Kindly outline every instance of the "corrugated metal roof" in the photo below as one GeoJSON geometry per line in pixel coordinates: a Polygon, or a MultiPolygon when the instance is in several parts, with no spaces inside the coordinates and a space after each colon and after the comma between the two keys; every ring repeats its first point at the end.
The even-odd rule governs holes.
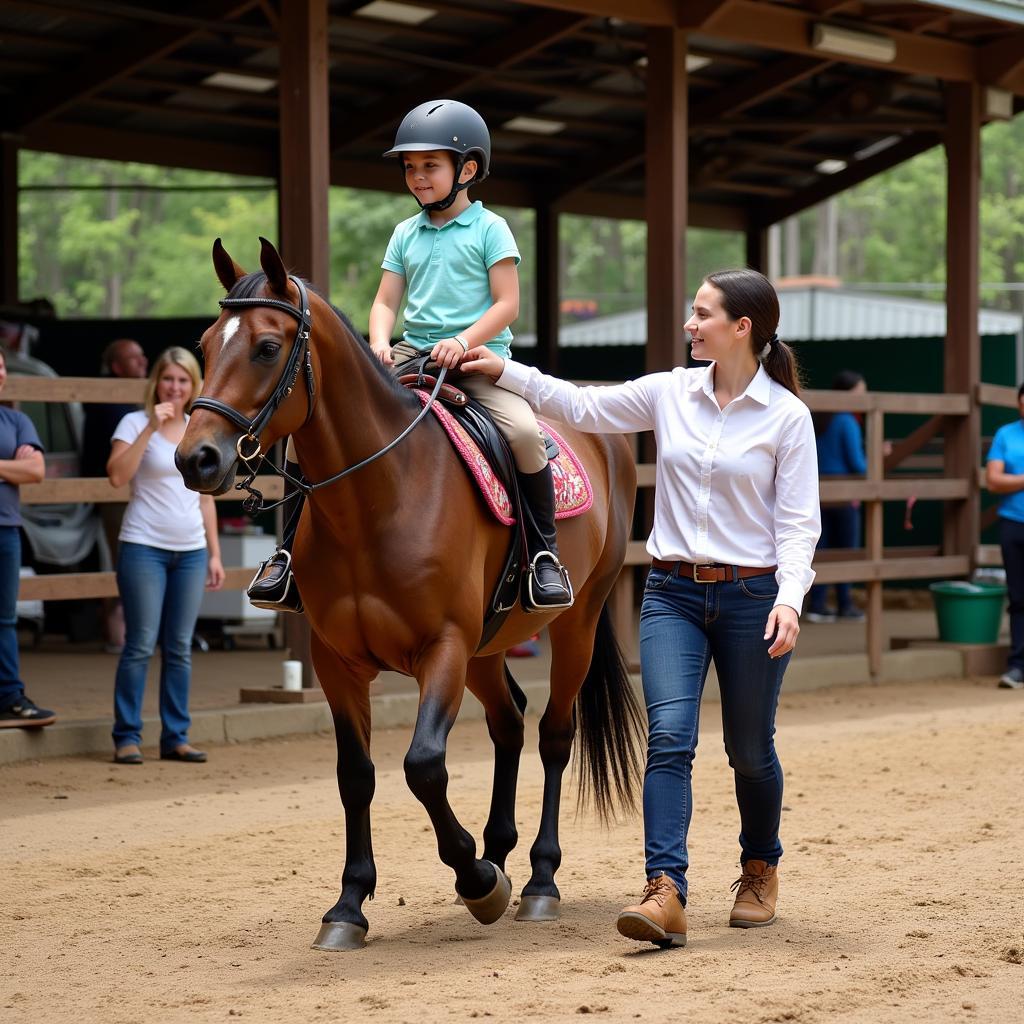
{"type": "MultiPolygon", "coordinates": [[[[781,312],[779,334],[786,341],[817,341],[931,337],[944,338],[946,331],[946,308],[944,303],[929,300],[905,298],[834,288],[809,287],[779,290],[781,312]]],[[[622,345],[641,345],[646,343],[646,310],[640,309],[561,326],[558,344],[567,347],[622,345]]],[[[1024,330],[1024,318],[1021,314],[982,309],[979,314],[979,331],[982,336],[1013,335],[1024,330]]],[[[515,344],[524,348],[536,345],[536,334],[524,333],[516,337],[515,344]]]]}
{"type": "Polygon", "coordinates": [[[951,9],[983,17],[990,17],[1013,22],[1024,23],[1024,0],[926,0],[928,6],[934,6],[951,9]]]}

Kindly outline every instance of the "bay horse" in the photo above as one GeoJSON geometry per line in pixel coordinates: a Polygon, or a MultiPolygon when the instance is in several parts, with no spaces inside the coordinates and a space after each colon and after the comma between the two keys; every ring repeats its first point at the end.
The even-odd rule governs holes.
{"type": "MultiPolygon", "coordinates": [[[[511,900],[505,860],[517,841],[514,809],[526,699],[505,664],[504,652],[548,625],[552,652],[550,696],[538,729],[544,777],[541,819],[517,920],[557,920],[561,898],[554,877],[561,860],[558,823],[562,779],[579,726],[580,800],[590,797],[605,817],[618,805],[632,806],[642,719],[604,606],[623,562],[635,496],[635,467],[626,441],[558,427],[585,467],[595,493],[590,511],[558,523],[559,549],[576,587],[575,605],[561,612],[527,615],[518,607],[480,650],[484,612],[503,567],[510,540],[508,528],[495,520],[432,413],[382,457],[308,496],[294,543],[293,567],[312,631],[312,661],[333,715],[338,755],[337,778],[347,827],[340,899],[325,915],[313,948],[339,950],[363,947],[368,924],[361,905],[377,886],[369,820],[375,770],[370,756],[371,682],[382,669],[414,676],[420,689],[417,719],[404,767],[409,787],[424,806],[435,830],[440,859],[454,871],[456,892],[476,919],[488,925],[501,917],[511,900]],[[493,785],[482,858],[447,801],[446,741],[467,688],[482,702],[495,753],[493,785]]],[[[388,447],[422,409],[419,399],[398,384],[343,315],[286,269],[274,245],[261,237],[261,273],[246,274],[216,240],[212,260],[227,294],[219,319],[202,336],[206,379],[175,458],[187,486],[202,493],[222,494],[233,485],[239,460],[291,434],[304,478],[320,482],[388,447]]]]}

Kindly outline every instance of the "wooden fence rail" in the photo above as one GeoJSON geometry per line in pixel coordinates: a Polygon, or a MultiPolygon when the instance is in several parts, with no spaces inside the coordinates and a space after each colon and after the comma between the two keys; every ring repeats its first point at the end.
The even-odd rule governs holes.
{"type": "MultiPolygon", "coordinates": [[[[882,503],[912,498],[956,502],[976,500],[979,486],[984,487],[983,472],[974,479],[906,475],[885,479],[886,474],[970,413],[973,402],[1016,408],[1016,389],[982,384],[974,395],[871,392],[805,391],[802,396],[813,412],[863,412],[866,426],[867,477],[856,479],[828,478],[821,482],[821,501],[828,503],[860,501],[865,509],[865,547],[856,551],[820,554],[815,561],[818,582],[863,582],[867,589],[867,645],[872,674],[880,673],[883,644],[882,623],[882,584],[885,580],[935,578],[966,575],[982,548],[970,552],[882,547],[882,503]],[[897,440],[887,456],[884,450],[884,416],[891,413],[924,415],[931,418],[906,438],[897,440]]],[[[46,378],[10,376],[5,389],[4,400],[27,402],[142,402],[146,381],[105,378],[46,378]]],[[[113,489],[105,479],[65,479],[22,486],[22,501],[26,504],[98,503],[126,501],[128,488],[113,489]]],[[[72,573],[23,579],[19,596],[25,599],[47,599],[100,597],[116,595],[116,582],[112,573],[72,573]]],[[[650,561],[642,539],[629,543],[623,572],[613,598],[613,612],[619,621],[620,637],[631,647],[634,628],[633,568],[650,561]]],[[[225,587],[242,588],[251,577],[252,567],[231,567],[225,587]]],[[[282,496],[280,479],[260,477],[257,485],[271,500],[282,496]]],[[[639,487],[653,488],[656,468],[651,464],[637,465],[639,487]]],[[[233,490],[219,500],[238,499],[233,490]]]]}

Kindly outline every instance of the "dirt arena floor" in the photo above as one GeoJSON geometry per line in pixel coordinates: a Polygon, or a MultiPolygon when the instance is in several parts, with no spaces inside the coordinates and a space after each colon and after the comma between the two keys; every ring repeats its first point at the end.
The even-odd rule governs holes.
{"type": "MultiPolygon", "coordinates": [[[[557,1021],[592,1013],[607,1021],[743,1022],[1019,1021],[1024,993],[1024,889],[1021,882],[1024,694],[998,690],[987,680],[833,689],[785,698],[778,741],[786,773],[779,921],[773,928],[745,931],[726,928],[737,861],[737,817],[714,704],[706,705],[695,777],[689,946],[667,952],[632,944],[614,932],[615,914],[643,886],[641,825],[635,817],[604,830],[588,817],[563,816],[562,921],[554,925],[516,925],[511,914],[487,929],[453,903],[452,878],[439,861],[425,815],[405,786],[401,765],[408,732],[381,732],[374,737],[378,774],[373,827],[379,880],[366,950],[330,955],[308,948],[340,878],[343,825],[333,774],[333,740],[326,735],[214,748],[205,767],[151,762],[140,768],[115,767],[99,757],[17,764],[0,769],[0,865],[5,881],[0,914],[0,1018],[6,1023],[184,1021],[320,1022],[557,1021]]],[[[466,723],[453,732],[449,765],[453,806],[479,837],[490,786],[490,747],[481,725],[466,723]]],[[[522,842],[509,861],[516,891],[524,882],[540,794],[540,766],[533,745],[524,759],[518,814],[522,842]]]]}

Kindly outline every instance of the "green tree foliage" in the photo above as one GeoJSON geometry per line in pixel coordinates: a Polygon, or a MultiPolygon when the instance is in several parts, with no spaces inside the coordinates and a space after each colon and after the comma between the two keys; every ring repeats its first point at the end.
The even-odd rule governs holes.
{"type": "MultiPolygon", "coordinates": [[[[939,146],[838,196],[839,234],[838,275],[849,282],[945,282],[946,173],[944,148],[939,146]]],[[[1024,153],[1024,116],[1011,121],[989,125],[982,132],[981,232],[980,275],[982,282],[1003,283],[1024,280],[1024,197],[1022,157],[1024,153]]],[[[802,266],[805,270],[813,264],[814,225],[817,209],[801,214],[802,266]]],[[[1011,307],[1015,299],[1006,291],[993,290],[981,296],[984,302],[1011,307]]]]}
{"type": "Polygon", "coordinates": [[[270,182],[138,164],[73,159],[51,154],[23,152],[19,163],[19,242],[20,288],[21,298],[47,297],[63,317],[172,316],[213,311],[223,291],[215,276],[210,258],[211,241],[219,236],[244,267],[256,261],[258,234],[276,233],[276,195],[270,182]],[[202,191],[202,186],[227,187],[226,191],[202,191]],[[103,188],[112,185],[136,185],[140,188],[103,188]],[[45,191],[34,191],[32,186],[47,186],[45,191]]]}
{"type": "MultiPolygon", "coordinates": [[[[277,201],[272,182],[140,164],[84,160],[27,151],[20,155],[20,297],[48,297],[63,317],[169,316],[213,313],[222,290],[214,275],[209,253],[212,240],[219,236],[239,263],[250,270],[258,262],[257,236],[277,237],[277,201]]],[[[938,147],[839,196],[839,274],[847,281],[943,283],[945,270],[945,172],[943,151],[938,147]]],[[[560,228],[560,285],[563,298],[596,303],[596,313],[604,314],[642,307],[645,301],[646,229],[642,222],[565,215],[560,228]]],[[[417,212],[409,195],[335,188],[330,193],[331,297],[364,331],[380,275],[380,262],[394,225],[417,212]]],[[[1024,193],[1020,155],[1024,152],[1024,117],[984,129],[981,280],[1002,283],[1024,279],[1024,193]]],[[[687,288],[691,296],[705,272],[743,263],[743,239],[738,233],[693,229],[688,234],[687,288]]],[[[510,223],[522,253],[520,332],[534,330],[534,224],[532,210],[497,208],[510,223]]],[[[804,267],[811,267],[815,211],[806,211],[804,267]]],[[[983,297],[1010,305],[1009,295],[983,297]]]]}

